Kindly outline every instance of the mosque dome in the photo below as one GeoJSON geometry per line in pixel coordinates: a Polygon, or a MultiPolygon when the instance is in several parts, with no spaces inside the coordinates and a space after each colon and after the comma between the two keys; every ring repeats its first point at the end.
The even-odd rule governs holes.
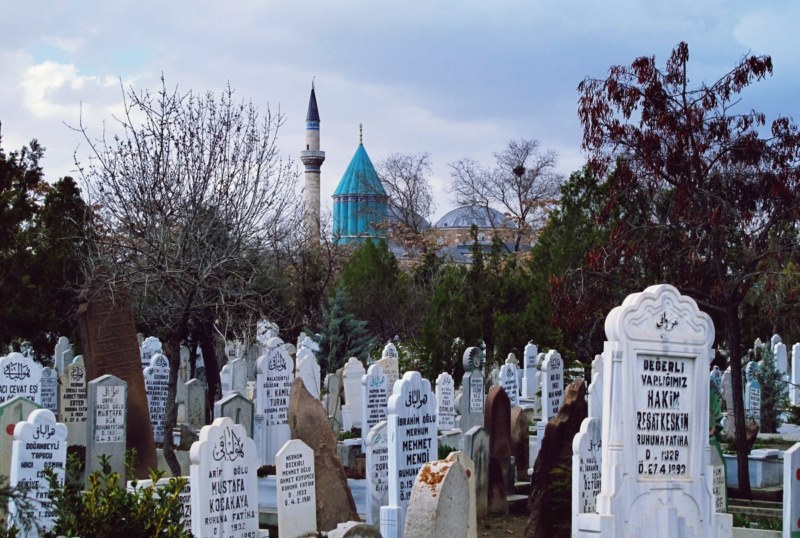
{"type": "Polygon", "coordinates": [[[340,196],[361,195],[386,196],[386,193],[375,169],[363,145],[359,144],[356,152],[350,162],[333,195],[335,197],[340,196]]]}
{"type": "Polygon", "coordinates": [[[470,228],[473,224],[480,228],[517,228],[516,224],[509,218],[504,215],[497,210],[476,205],[465,205],[456,208],[448,212],[436,222],[435,227],[440,229],[457,228],[470,228]]]}

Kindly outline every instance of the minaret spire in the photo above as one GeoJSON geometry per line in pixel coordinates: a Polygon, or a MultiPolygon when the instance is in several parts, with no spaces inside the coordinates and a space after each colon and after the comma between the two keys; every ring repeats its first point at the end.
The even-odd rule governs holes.
{"type": "Polygon", "coordinates": [[[359,144],[362,145],[363,145],[363,125],[361,122],[359,125],[359,144]]]}
{"type": "Polygon", "coordinates": [[[306,149],[300,153],[300,157],[305,167],[304,178],[305,226],[310,238],[318,244],[320,235],[320,186],[321,166],[325,159],[325,152],[320,150],[320,120],[315,91],[315,82],[313,78],[306,120],[306,149]]]}

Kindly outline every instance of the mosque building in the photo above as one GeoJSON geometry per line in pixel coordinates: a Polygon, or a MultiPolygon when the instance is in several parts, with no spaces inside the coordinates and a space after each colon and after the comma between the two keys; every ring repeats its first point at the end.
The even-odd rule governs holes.
{"type": "MultiPolygon", "coordinates": [[[[391,229],[393,207],[376,170],[363,144],[363,130],[359,125],[359,144],[333,195],[333,236],[336,244],[343,245],[358,243],[370,239],[387,239],[387,230],[391,229]]],[[[478,229],[478,242],[488,248],[493,236],[497,235],[505,242],[513,241],[516,225],[511,219],[494,209],[477,206],[460,206],[448,212],[432,226],[427,223],[423,226],[431,237],[439,253],[456,263],[470,263],[473,240],[471,230],[473,223],[478,229]]],[[[304,165],[306,225],[312,237],[319,237],[320,223],[320,191],[321,167],[326,155],[320,148],[320,117],[313,83],[306,120],[306,149],[299,154],[304,165]]],[[[392,245],[390,236],[390,249],[400,258],[414,256],[396,245],[392,245]]]]}

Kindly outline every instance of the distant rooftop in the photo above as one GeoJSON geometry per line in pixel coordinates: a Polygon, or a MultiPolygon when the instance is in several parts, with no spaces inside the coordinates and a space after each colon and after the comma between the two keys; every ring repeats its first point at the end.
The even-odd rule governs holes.
{"type": "Polygon", "coordinates": [[[435,225],[436,228],[469,228],[474,224],[479,228],[490,228],[494,227],[517,228],[516,224],[510,219],[495,209],[482,207],[475,205],[464,205],[451,210],[438,220],[435,225]]]}

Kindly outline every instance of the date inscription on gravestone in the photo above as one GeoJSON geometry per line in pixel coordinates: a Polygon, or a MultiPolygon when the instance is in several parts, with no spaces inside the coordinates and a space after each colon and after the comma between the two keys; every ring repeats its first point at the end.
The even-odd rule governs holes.
{"type": "Polygon", "coordinates": [[[105,386],[99,387],[96,408],[96,420],[94,436],[95,443],[120,443],[125,442],[125,408],[126,390],[124,386],[105,386]]]}
{"type": "Polygon", "coordinates": [[[690,413],[692,402],[694,359],[640,355],[637,360],[636,423],[636,441],[639,478],[653,479],[690,477],[691,418],[690,413]]]}

